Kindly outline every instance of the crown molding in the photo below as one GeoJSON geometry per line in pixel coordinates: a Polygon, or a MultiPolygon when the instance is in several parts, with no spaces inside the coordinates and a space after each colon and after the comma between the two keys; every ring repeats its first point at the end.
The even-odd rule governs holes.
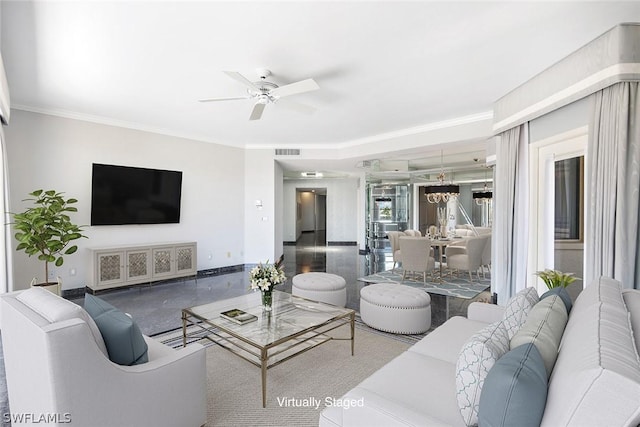
{"type": "MultiPolygon", "coordinates": [[[[313,144],[300,144],[290,145],[293,147],[303,149],[340,149],[351,148],[384,141],[428,132],[456,127],[488,120],[493,120],[493,111],[486,111],[479,113],[441,121],[395,131],[379,134],[372,136],[339,143],[313,144]]],[[[279,144],[247,144],[244,148],[251,149],[264,149],[289,148],[287,145],[279,144]]]]}
{"type": "MultiPolygon", "coordinates": [[[[66,110],[36,107],[22,104],[13,104],[10,108],[18,110],[76,120],[164,135],[237,148],[251,150],[257,150],[295,147],[282,144],[246,144],[240,146],[205,137],[201,135],[175,131],[165,128],[160,128],[137,123],[93,115],[74,112],[66,110]]],[[[295,148],[304,149],[331,150],[338,150],[368,145],[398,138],[426,133],[438,130],[448,129],[488,120],[493,120],[493,110],[431,123],[344,142],[339,143],[313,144],[296,144],[295,148]]]]}
{"type": "Polygon", "coordinates": [[[11,109],[47,115],[99,124],[135,130],[162,135],[192,140],[194,141],[210,143],[242,149],[243,147],[205,137],[201,135],[182,132],[178,132],[165,128],[161,128],[120,120],[99,116],[74,112],[66,110],[36,107],[20,104],[12,104],[11,109]]]}

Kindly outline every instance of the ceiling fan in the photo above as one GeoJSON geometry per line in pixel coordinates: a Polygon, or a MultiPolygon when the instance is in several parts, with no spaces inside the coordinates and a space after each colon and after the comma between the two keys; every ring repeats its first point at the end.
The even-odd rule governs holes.
{"type": "Polygon", "coordinates": [[[260,120],[267,104],[277,104],[288,109],[306,114],[310,114],[314,112],[315,108],[282,98],[288,96],[317,90],[320,88],[313,79],[308,79],[282,86],[279,86],[265,79],[272,74],[270,70],[261,68],[256,70],[261,81],[252,82],[241,74],[237,72],[229,71],[224,71],[225,74],[235,80],[247,86],[247,96],[239,97],[215,98],[201,99],[200,102],[214,102],[246,99],[250,99],[255,102],[249,120],[260,120]]]}

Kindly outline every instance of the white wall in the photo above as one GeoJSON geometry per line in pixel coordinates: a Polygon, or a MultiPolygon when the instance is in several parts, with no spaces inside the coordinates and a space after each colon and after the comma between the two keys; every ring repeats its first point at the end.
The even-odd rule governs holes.
{"type": "MultiPolygon", "coordinates": [[[[180,224],[111,226],[86,226],[84,234],[90,238],[80,240],[78,253],[67,257],[63,266],[54,270],[54,274],[62,277],[64,289],[83,287],[88,273],[89,255],[86,248],[113,245],[185,240],[198,242],[198,257],[197,266],[199,270],[243,263],[244,225],[244,150],[230,147],[128,129],[21,111],[13,109],[11,125],[5,128],[8,154],[11,211],[18,212],[26,206],[21,200],[30,192],[39,188],[63,191],[70,197],[79,198],[78,213],[73,217],[77,224],[90,224],[91,177],[92,162],[183,171],[181,219],[180,224]],[[70,276],[70,269],[77,270],[76,276],[70,276]]],[[[43,277],[43,265],[35,258],[29,258],[22,252],[14,254],[14,276],[16,289],[26,287],[34,276],[43,277]]]]}
{"type": "Polygon", "coordinates": [[[246,213],[244,222],[245,250],[245,263],[252,264],[269,261],[273,263],[282,253],[282,242],[279,235],[277,240],[274,236],[277,222],[282,219],[276,217],[281,215],[281,208],[276,206],[276,190],[280,184],[276,185],[275,176],[282,176],[282,172],[277,173],[279,167],[273,159],[274,153],[273,149],[252,149],[245,151],[245,170],[244,205],[246,213]],[[262,203],[262,208],[255,207],[258,200],[262,203]]]}
{"type": "Polygon", "coordinates": [[[342,242],[349,241],[358,242],[362,240],[358,234],[358,221],[364,222],[364,217],[358,217],[359,208],[358,203],[359,198],[357,178],[339,179],[297,180],[288,180],[284,182],[283,213],[284,225],[283,229],[284,233],[282,240],[287,241],[296,241],[298,236],[296,228],[296,188],[312,189],[317,188],[326,188],[327,193],[326,202],[326,228],[328,242],[342,242]]]}

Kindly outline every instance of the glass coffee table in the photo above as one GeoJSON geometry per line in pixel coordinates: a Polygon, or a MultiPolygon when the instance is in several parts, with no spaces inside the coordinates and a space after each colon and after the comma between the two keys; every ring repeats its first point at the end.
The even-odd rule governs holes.
{"type": "Polygon", "coordinates": [[[351,340],[351,355],[354,356],[354,332],[355,310],[339,307],[324,303],[312,301],[283,292],[274,291],[272,312],[262,311],[260,292],[255,292],[242,296],[184,309],[182,311],[183,335],[183,346],[187,345],[187,328],[193,324],[206,332],[206,338],[261,368],[262,382],[262,404],[266,408],[266,382],[268,369],[279,364],[330,340],[351,340]],[[234,309],[239,309],[256,316],[257,320],[242,325],[221,317],[220,313],[234,309]],[[326,334],[344,325],[349,325],[350,337],[338,338],[326,334]]]}

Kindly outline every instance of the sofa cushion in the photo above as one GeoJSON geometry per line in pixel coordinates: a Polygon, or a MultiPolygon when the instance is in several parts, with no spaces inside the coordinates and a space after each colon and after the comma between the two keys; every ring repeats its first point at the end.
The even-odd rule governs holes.
{"type": "Polygon", "coordinates": [[[95,322],[82,307],[51,292],[38,287],[32,287],[18,294],[15,298],[52,324],[53,323],[71,319],[78,318],[86,322],[97,345],[101,352],[106,356],[108,355],[104,340],[95,322]]]}
{"type": "Polygon", "coordinates": [[[426,425],[463,426],[455,396],[455,365],[441,360],[406,351],[367,378],[343,397],[351,399],[361,399],[362,405],[356,405],[342,411],[343,425],[377,426],[400,425],[422,426],[426,425]]]}
{"type": "Polygon", "coordinates": [[[640,363],[628,312],[622,296],[621,283],[610,279],[597,279],[584,289],[576,300],[561,343],[559,355],[550,379],[547,404],[542,422],[543,426],[568,425],[572,426],[593,425],[638,425],[640,420],[640,363]]]}
{"type": "Polygon", "coordinates": [[[508,352],[496,363],[487,376],[480,399],[479,416],[479,425],[490,427],[509,427],[513,426],[524,427],[538,427],[542,419],[547,397],[547,375],[542,357],[533,343],[529,343],[518,347],[508,352]]]}
{"type": "Polygon", "coordinates": [[[520,291],[509,300],[506,304],[503,319],[510,340],[512,338],[526,320],[528,314],[530,310],[539,300],[538,294],[535,288],[529,287],[520,291]]]}
{"type": "Polygon", "coordinates": [[[572,300],[565,287],[558,287],[550,289],[546,292],[541,296],[540,295],[540,300],[548,297],[554,295],[558,295],[562,300],[566,308],[567,314],[571,314],[570,313],[572,306],[572,300]]]}
{"type": "Polygon", "coordinates": [[[532,308],[524,324],[511,340],[510,345],[511,349],[513,349],[527,343],[534,343],[543,358],[548,377],[550,376],[557,358],[560,343],[568,318],[565,305],[561,297],[557,295],[552,295],[543,299],[532,308]]]}
{"type": "Polygon", "coordinates": [[[127,315],[101,299],[89,294],[85,294],[85,299],[84,306],[87,311],[95,321],[102,335],[106,345],[110,360],[115,363],[128,366],[148,362],[148,347],[141,332],[133,320],[127,315]]]}
{"type": "Polygon", "coordinates": [[[456,397],[463,420],[468,427],[478,424],[478,407],[482,388],[487,374],[494,365],[509,349],[509,340],[504,322],[499,321],[484,328],[470,338],[462,348],[456,366],[456,397]]]}
{"type": "Polygon", "coordinates": [[[472,321],[460,316],[454,316],[409,348],[407,351],[413,352],[439,359],[455,365],[458,359],[460,350],[465,343],[476,333],[488,325],[485,323],[472,321]]]}

